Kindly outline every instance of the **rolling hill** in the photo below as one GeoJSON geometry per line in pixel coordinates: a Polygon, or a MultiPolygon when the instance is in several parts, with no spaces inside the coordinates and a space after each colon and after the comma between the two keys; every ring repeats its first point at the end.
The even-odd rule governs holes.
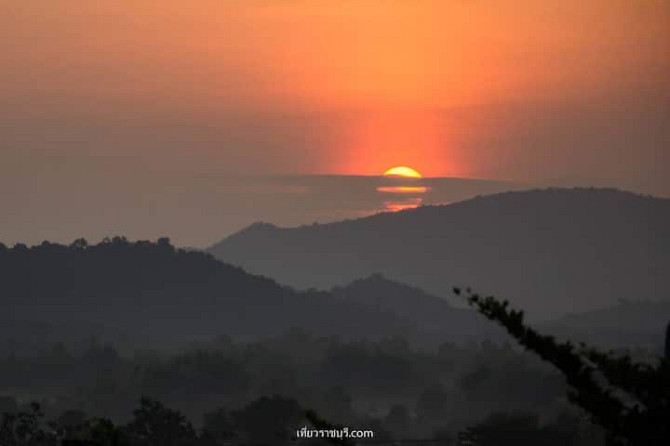
{"type": "Polygon", "coordinates": [[[453,286],[471,286],[480,292],[495,294],[525,309],[534,319],[552,319],[567,313],[586,311],[613,305],[622,299],[639,298],[655,301],[670,297],[670,200],[657,198],[609,189],[544,189],[483,196],[449,205],[424,207],[396,213],[383,213],[361,219],[291,228],[280,228],[267,223],[257,223],[215,244],[208,251],[220,259],[299,288],[328,288],[379,272],[394,279],[417,286],[432,294],[449,296],[453,286]]]}
{"type": "Polygon", "coordinates": [[[337,286],[329,291],[333,296],[347,303],[368,308],[374,311],[388,313],[417,327],[417,333],[425,345],[438,345],[444,341],[457,342],[479,341],[485,339],[504,339],[503,330],[473,310],[453,307],[444,299],[427,293],[420,289],[387,278],[380,274],[374,274],[368,277],[356,280],[345,286],[337,286]]]}
{"type": "Polygon", "coordinates": [[[544,322],[541,326],[542,330],[562,338],[567,338],[577,341],[583,341],[593,345],[598,345],[610,348],[619,348],[623,347],[631,349],[640,348],[650,350],[661,356],[663,352],[666,326],[670,321],[670,301],[661,302],[639,301],[625,301],[607,308],[580,313],[566,315],[556,320],[544,322]]]}
{"type": "Polygon", "coordinates": [[[229,335],[244,339],[277,335],[294,327],[322,335],[338,335],[344,338],[375,338],[398,335],[411,336],[416,327],[394,315],[337,299],[324,291],[299,292],[267,278],[251,275],[236,267],[222,263],[208,254],[175,249],[167,239],[152,242],[131,242],[119,237],[91,246],[80,240],[69,246],[47,243],[32,247],[19,244],[11,248],[0,244],[0,338],[35,344],[60,341],[67,342],[93,336],[127,345],[166,346],[201,338],[229,335]]]}

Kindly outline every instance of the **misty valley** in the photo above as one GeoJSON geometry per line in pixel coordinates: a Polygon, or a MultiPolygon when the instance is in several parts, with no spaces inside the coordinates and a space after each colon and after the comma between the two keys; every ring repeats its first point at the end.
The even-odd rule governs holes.
{"type": "Polygon", "coordinates": [[[46,242],[33,246],[0,244],[1,309],[0,314],[0,414],[0,445],[280,445],[284,444],[577,445],[635,444],[644,430],[651,444],[668,431],[649,429],[649,420],[668,414],[667,325],[670,318],[668,291],[670,201],[607,189],[545,189],[484,196],[445,206],[430,206],[335,223],[284,229],[268,224],[256,224],[204,250],[176,248],[166,237],[151,241],[130,241],[118,235],[93,244],[81,238],[68,245],[46,242]],[[344,427],[375,432],[370,439],[296,438],[302,427],[328,432],[344,427]],[[617,402],[609,388],[628,392],[618,413],[601,412],[617,402]],[[529,324],[503,302],[507,298],[512,308],[527,311],[529,324]],[[489,300],[464,287],[493,293],[489,300]]]}
{"type": "Polygon", "coordinates": [[[1,0],[0,5],[0,446],[669,446],[670,435],[670,0],[1,0]]]}

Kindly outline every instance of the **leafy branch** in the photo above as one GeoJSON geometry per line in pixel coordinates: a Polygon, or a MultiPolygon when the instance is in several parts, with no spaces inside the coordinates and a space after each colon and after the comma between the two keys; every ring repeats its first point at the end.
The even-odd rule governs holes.
{"type": "Polygon", "coordinates": [[[660,359],[657,365],[634,362],[628,355],[617,356],[614,352],[603,352],[582,343],[576,345],[569,341],[559,342],[553,336],[541,334],[524,323],[524,311],[511,309],[507,300],[500,301],[492,296],[483,297],[469,289],[454,288],[455,294],[466,298],[467,302],[481,314],[504,327],[517,342],[557,368],[564,376],[569,387],[567,399],[586,411],[595,423],[603,427],[615,441],[626,444],[670,444],[670,429],[667,422],[670,418],[670,366],[667,359],[660,359]]]}

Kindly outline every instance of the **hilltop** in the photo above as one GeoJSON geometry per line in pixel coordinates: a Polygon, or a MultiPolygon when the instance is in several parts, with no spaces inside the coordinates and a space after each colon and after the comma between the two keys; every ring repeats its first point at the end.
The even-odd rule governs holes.
{"type": "Polygon", "coordinates": [[[637,296],[654,301],[667,299],[670,294],[670,275],[666,274],[670,259],[670,200],[651,197],[610,189],[551,189],[511,192],[479,197],[448,205],[423,207],[396,213],[381,213],[367,218],[283,229],[270,224],[256,224],[215,244],[208,251],[218,258],[299,288],[315,287],[325,289],[379,272],[437,295],[449,296],[453,286],[471,286],[484,293],[491,293],[507,299],[528,311],[531,317],[549,319],[571,312],[587,311],[612,305],[620,300],[637,296]]]}
{"type": "Polygon", "coordinates": [[[65,342],[92,336],[130,345],[174,345],[196,339],[227,335],[245,339],[274,336],[296,328],[322,335],[337,335],[347,338],[369,337],[374,338],[398,335],[409,336],[414,330],[413,326],[390,314],[385,314],[360,305],[344,303],[323,291],[298,291],[267,278],[249,274],[240,268],[223,263],[208,254],[177,249],[165,238],[155,243],[146,241],[132,242],[117,236],[94,246],[81,239],[68,246],[46,242],[38,246],[30,247],[20,244],[10,248],[0,244],[0,282],[2,286],[0,305],[0,336],[22,342],[44,343],[65,342]]]}

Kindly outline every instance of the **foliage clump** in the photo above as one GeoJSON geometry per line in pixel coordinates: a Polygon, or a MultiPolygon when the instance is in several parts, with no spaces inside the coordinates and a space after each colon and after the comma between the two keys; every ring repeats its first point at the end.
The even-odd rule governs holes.
{"type": "Polygon", "coordinates": [[[455,295],[464,295],[468,302],[487,318],[503,326],[520,344],[557,368],[564,376],[569,387],[568,399],[586,411],[595,423],[603,427],[609,434],[613,443],[637,445],[670,444],[670,359],[661,357],[654,363],[635,362],[629,355],[604,352],[583,343],[575,344],[569,341],[560,342],[552,336],[539,333],[524,322],[524,312],[510,308],[508,301],[501,301],[491,296],[481,296],[469,289],[454,288],[455,295]]]}

